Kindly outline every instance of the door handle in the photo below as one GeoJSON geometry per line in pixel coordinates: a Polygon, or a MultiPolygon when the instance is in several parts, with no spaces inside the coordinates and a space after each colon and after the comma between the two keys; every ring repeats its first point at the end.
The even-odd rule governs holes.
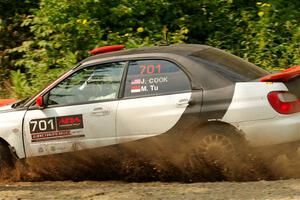
{"type": "Polygon", "coordinates": [[[177,107],[185,107],[189,105],[189,99],[180,99],[176,104],[177,107]]]}
{"type": "Polygon", "coordinates": [[[92,115],[101,116],[109,115],[110,112],[108,108],[100,107],[96,108],[94,108],[91,113],[92,115]]]}

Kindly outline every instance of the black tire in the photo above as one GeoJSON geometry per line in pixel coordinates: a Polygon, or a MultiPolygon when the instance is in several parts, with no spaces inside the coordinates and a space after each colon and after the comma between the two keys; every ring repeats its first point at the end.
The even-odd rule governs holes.
{"type": "Polygon", "coordinates": [[[244,140],[241,134],[233,127],[221,125],[214,125],[202,128],[196,131],[191,138],[189,145],[189,152],[187,158],[187,162],[188,170],[192,173],[192,177],[197,180],[207,180],[211,181],[230,180],[236,180],[236,174],[240,159],[239,159],[244,153],[247,148],[246,142],[244,140]]]}

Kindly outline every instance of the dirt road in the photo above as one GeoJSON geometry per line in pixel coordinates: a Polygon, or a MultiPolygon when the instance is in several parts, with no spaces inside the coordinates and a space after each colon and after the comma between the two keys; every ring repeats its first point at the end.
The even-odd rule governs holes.
{"type": "Polygon", "coordinates": [[[183,184],[181,183],[163,183],[159,182],[141,183],[107,182],[94,182],[90,181],[80,182],[70,182],[66,181],[62,182],[36,182],[0,183],[0,199],[85,199],[128,199],[132,200],[139,199],[220,199],[300,199],[300,179],[290,179],[292,180],[269,181],[247,182],[226,182],[204,183],[183,184]]]}
{"type": "Polygon", "coordinates": [[[247,154],[237,162],[213,162],[210,166],[199,158],[199,165],[184,165],[185,157],[179,154],[163,153],[153,151],[141,154],[138,148],[134,149],[125,154],[121,151],[92,151],[76,152],[54,156],[38,157],[17,162],[14,169],[3,170],[0,176],[0,199],[125,199],[224,199],[300,199],[300,159],[298,155],[291,159],[284,154],[267,160],[261,155],[247,154]],[[93,181],[72,182],[66,180],[97,180],[93,181]],[[226,180],[226,182],[209,182],[209,181],[226,180]],[[113,181],[109,180],[123,180],[129,182],[113,181]],[[264,180],[278,180],[276,181],[262,181],[264,180]]]}

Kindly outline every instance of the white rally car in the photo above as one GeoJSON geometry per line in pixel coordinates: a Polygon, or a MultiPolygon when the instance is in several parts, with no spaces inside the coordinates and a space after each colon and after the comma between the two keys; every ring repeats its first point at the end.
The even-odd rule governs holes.
{"type": "Polygon", "coordinates": [[[278,74],[271,74],[239,58],[212,47],[201,45],[184,45],[164,46],[126,50],[121,50],[125,46],[117,45],[94,49],[92,53],[96,55],[85,59],[38,94],[28,99],[0,108],[0,160],[2,164],[11,162],[12,154],[19,158],[57,154],[78,150],[89,149],[138,141],[145,141],[154,137],[158,138],[163,137],[179,145],[183,141],[199,144],[200,152],[208,152],[215,147],[220,148],[221,152],[232,151],[236,145],[246,142],[253,147],[293,143],[300,140],[300,103],[298,98],[300,94],[298,77],[300,73],[299,67],[295,67],[278,74]]]}

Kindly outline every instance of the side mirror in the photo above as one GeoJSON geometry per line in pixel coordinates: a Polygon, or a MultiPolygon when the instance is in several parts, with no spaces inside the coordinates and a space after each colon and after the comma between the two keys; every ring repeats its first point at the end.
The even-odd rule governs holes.
{"type": "Polygon", "coordinates": [[[43,95],[42,97],[41,95],[37,97],[36,100],[36,105],[40,107],[44,107],[45,104],[44,103],[43,95]]]}
{"type": "Polygon", "coordinates": [[[46,94],[42,95],[41,95],[36,98],[36,104],[37,106],[42,108],[46,108],[48,104],[49,93],[46,94]]]}

